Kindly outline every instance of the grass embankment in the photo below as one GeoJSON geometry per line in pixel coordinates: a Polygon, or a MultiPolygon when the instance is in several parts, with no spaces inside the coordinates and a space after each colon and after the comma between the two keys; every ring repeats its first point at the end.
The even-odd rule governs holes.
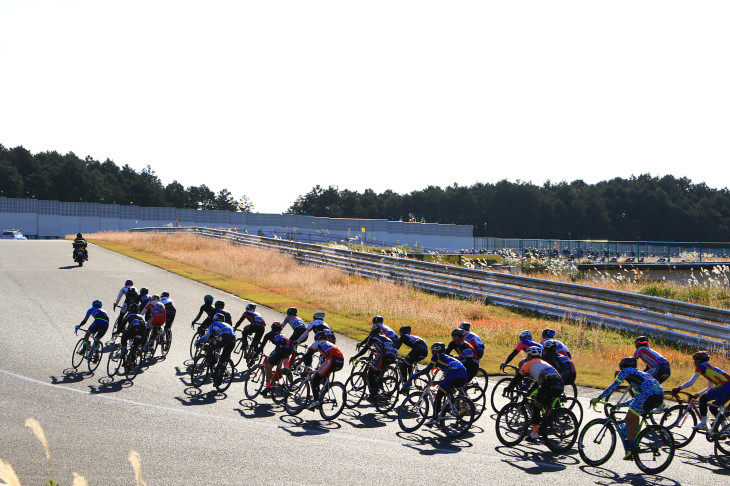
{"type": "MultiPolygon", "coordinates": [[[[90,242],[159,267],[282,312],[292,305],[298,307],[300,316],[306,319],[319,309],[327,313],[327,321],[336,331],[356,339],[362,339],[369,331],[373,314],[383,315],[388,325],[397,330],[400,326],[411,325],[415,333],[430,342],[450,340],[450,331],[463,321],[468,321],[485,342],[487,351],[481,365],[490,373],[497,373],[499,365],[514,347],[520,330],[529,329],[537,339],[545,327],[556,329],[557,337],[571,349],[578,372],[578,383],[585,386],[604,387],[612,382],[619,358],[633,354],[633,336],[591,326],[522,315],[497,306],[485,306],[483,302],[440,297],[415,290],[406,286],[351,276],[338,270],[300,265],[290,256],[271,250],[236,246],[225,242],[188,235],[173,235],[138,233],[100,233],[87,236],[90,242]]],[[[680,348],[670,344],[656,343],[654,347],[672,363],[673,376],[666,385],[670,388],[685,381],[693,372],[690,355],[693,350],[680,348]]],[[[727,359],[717,358],[712,362],[725,369],[730,369],[727,359]]],[[[233,307],[232,314],[244,310],[233,307]]]]}

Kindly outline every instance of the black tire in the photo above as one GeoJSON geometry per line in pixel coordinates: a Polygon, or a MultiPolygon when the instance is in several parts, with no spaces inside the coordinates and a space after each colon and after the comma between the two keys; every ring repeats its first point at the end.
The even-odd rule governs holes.
{"type": "Polygon", "coordinates": [[[571,410],[579,403],[577,399],[578,395],[577,387],[574,382],[564,386],[564,395],[569,399],[567,404],[564,404],[564,408],[568,408],[571,410]]]}
{"type": "Polygon", "coordinates": [[[134,348],[134,347],[128,351],[128,355],[125,359],[126,366],[125,367],[125,376],[128,381],[133,381],[138,374],[141,366],[142,357],[139,348],[134,348]]]}
{"type": "Polygon", "coordinates": [[[120,309],[120,312],[115,321],[115,322],[112,334],[114,336],[119,335],[121,334],[120,329],[123,322],[123,316],[120,309]]]}
{"type": "Polygon", "coordinates": [[[230,386],[232,382],[235,375],[235,369],[232,360],[229,359],[226,364],[221,373],[221,376],[217,378],[215,387],[217,391],[221,393],[226,391],[230,386]]]}
{"type": "Polygon", "coordinates": [[[158,338],[150,335],[150,339],[144,349],[143,358],[146,362],[150,363],[156,352],[158,345],[158,338]]]}
{"type": "Polygon", "coordinates": [[[244,389],[246,397],[250,399],[255,399],[262,391],[266,381],[264,369],[263,365],[258,364],[250,369],[246,377],[244,389]]]}
{"type": "Polygon", "coordinates": [[[514,391],[509,394],[509,397],[505,398],[502,396],[507,385],[512,381],[512,377],[505,377],[496,382],[492,389],[490,402],[493,410],[498,413],[504,404],[517,401],[521,395],[518,391],[514,391]]]}
{"type": "Polygon", "coordinates": [[[726,424],[720,431],[714,442],[714,453],[717,461],[720,466],[726,469],[730,469],[730,424],[726,424]]]}
{"type": "Polygon", "coordinates": [[[564,453],[571,449],[575,443],[579,432],[579,423],[574,413],[570,410],[566,408],[558,408],[552,410],[548,416],[543,421],[540,431],[548,447],[553,453],[560,454],[564,453]]]}
{"type": "Polygon", "coordinates": [[[197,332],[193,334],[190,344],[190,357],[195,360],[196,354],[196,350],[197,348],[195,344],[197,340],[201,337],[199,333],[197,332]]]}
{"type": "Polygon", "coordinates": [[[382,379],[380,389],[375,398],[375,406],[378,411],[384,414],[392,410],[397,404],[399,393],[397,378],[391,374],[382,379]]]}
{"type": "Polygon", "coordinates": [[[563,408],[569,409],[574,414],[577,421],[578,426],[582,425],[584,416],[583,406],[577,398],[566,397],[562,400],[563,408]]]}
{"type": "Polygon", "coordinates": [[[413,432],[422,426],[425,421],[429,418],[430,408],[430,400],[420,391],[412,391],[404,400],[401,404],[398,410],[398,422],[401,429],[405,432],[413,432]]]}
{"type": "Polygon", "coordinates": [[[470,382],[464,389],[465,393],[470,399],[473,403],[475,407],[475,415],[474,420],[475,422],[480,419],[487,406],[487,397],[483,390],[478,383],[470,382]]]}
{"type": "Polygon", "coordinates": [[[209,372],[206,355],[200,354],[194,361],[190,369],[190,375],[191,383],[195,388],[199,388],[205,383],[209,376],[209,372]]]}
{"type": "Polygon", "coordinates": [[[114,344],[114,347],[110,350],[108,354],[107,365],[107,374],[110,378],[116,376],[121,366],[122,361],[121,356],[122,349],[120,345],[114,344]]]}
{"type": "Polygon", "coordinates": [[[286,412],[290,415],[298,415],[309,403],[311,392],[308,378],[301,377],[294,381],[287,394],[284,403],[286,412]]]}
{"type": "Polygon", "coordinates": [[[677,404],[665,410],[660,420],[660,424],[670,430],[675,440],[675,448],[682,448],[689,444],[695,436],[697,431],[693,427],[697,425],[698,420],[693,410],[685,405],[677,404]]]}
{"type": "Polygon", "coordinates": [[[91,343],[92,349],[90,357],[87,361],[88,370],[92,373],[97,369],[103,358],[104,351],[103,349],[104,347],[102,342],[95,339],[92,339],[91,343]]]}
{"type": "Polygon", "coordinates": [[[674,457],[675,451],[674,440],[671,433],[667,428],[660,425],[649,425],[640,431],[636,441],[638,452],[633,454],[634,461],[639,469],[643,472],[649,474],[657,474],[665,470],[671,463],[674,457]]]}
{"type": "MultiPolygon", "coordinates": [[[[231,358],[233,362],[235,367],[239,366],[244,354],[242,337],[238,336],[236,340],[233,349],[231,353],[231,358]]],[[[236,330],[236,334],[240,334],[240,330],[236,330]]]]}
{"type": "Polygon", "coordinates": [[[164,329],[161,336],[162,340],[160,347],[161,356],[164,357],[168,354],[171,346],[172,336],[171,329],[164,329]]]}
{"type": "Polygon", "coordinates": [[[617,436],[612,422],[605,419],[600,418],[590,421],[581,431],[578,438],[578,449],[581,459],[587,464],[595,467],[604,464],[611,456],[615,451],[617,440],[617,436]]]}
{"type": "Polygon", "coordinates": [[[83,266],[83,260],[79,260],[78,262],[78,266],[81,267],[83,266]]]}
{"type": "Polygon", "coordinates": [[[348,408],[353,408],[359,405],[364,397],[365,396],[367,379],[364,372],[355,372],[348,378],[345,384],[346,394],[346,402],[345,406],[348,408]]]}
{"type": "Polygon", "coordinates": [[[338,382],[328,384],[330,386],[323,386],[319,396],[320,405],[319,410],[323,419],[328,420],[334,420],[344,411],[346,396],[344,384],[338,382]]]}
{"type": "Polygon", "coordinates": [[[523,403],[519,402],[507,403],[498,413],[495,424],[495,427],[498,440],[504,445],[510,447],[517,445],[526,437],[530,423],[530,418],[523,403]]]}
{"type": "Polygon", "coordinates": [[[469,429],[474,421],[475,409],[473,402],[467,397],[462,395],[452,396],[453,409],[449,403],[448,398],[444,397],[442,404],[442,409],[441,418],[439,424],[444,433],[451,438],[457,438],[463,436],[469,429]]]}
{"type": "Polygon", "coordinates": [[[287,393],[294,380],[291,370],[287,368],[284,368],[279,371],[279,377],[271,391],[271,398],[273,402],[279,405],[283,404],[287,393]]]}
{"type": "MultiPolygon", "coordinates": [[[[479,368],[476,375],[472,379],[469,383],[469,385],[476,385],[481,389],[482,393],[486,395],[488,390],[489,381],[487,372],[483,369],[479,368]]],[[[477,396],[477,402],[479,399],[477,396]]],[[[471,401],[474,401],[473,397],[471,401]]]]}
{"type": "Polygon", "coordinates": [[[71,359],[73,369],[78,369],[82,362],[84,358],[84,354],[79,354],[79,352],[83,347],[84,341],[82,337],[76,344],[73,350],[72,358],[71,359]]]}

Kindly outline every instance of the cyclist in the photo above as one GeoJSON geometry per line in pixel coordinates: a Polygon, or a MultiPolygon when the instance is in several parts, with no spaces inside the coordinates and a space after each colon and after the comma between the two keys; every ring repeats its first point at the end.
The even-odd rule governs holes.
{"type": "Polygon", "coordinates": [[[124,295],[124,301],[121,307],[120,313],[122,316],[126,313],[128,305],[134,302],[136,302],[138,295],[136,288],[135,288],[132,280],[126,280],[124,286],[120,290],[118,294],[117,298],[113,306],[114,310],[118,307],[121,300],[124,295]]]}
{"type": "Polygon", "coordinates": [[[134,346],[141,346],[146,332],[146,328],[144,316],[139,313],[139,307],[137,303],[133,303],[129,307],[127,315],[125,316],[124,323],[125,329],[121,337],[122,357],[127,351],[127,342],[132,338],[134,346]]]}
{"type": "Polygon", "coordinates": [[[137,300],[138,308],[140,309],[144,309],[149,302],[150,298],[149,292],[148,288],[144,287],[143,287],[139,290],[139,294],[137,300]]]}
{"type": "Polygon", "coordinates": [[[89,338],[92,332],[97,340],[101,339],[107,331],[109,324],[109,317],[107,312],[102,309],[102,302],[99,300],[93,300],[91,309],[88,309],[84,318],[75,328],[76,333],[87,321],[93,315],[93,322],[86,331],[83,340],[83,346],[78,352],[78,354],[84,354],[89,343],[89,338]]]}
{"type": "Polygon", "coordinates": [[[272,387],[272,373],[273,367],[279,365],[283,359],[287,358],[293,353],[293,344],[291,340],[282,334],[283,324],[277,321],[272,323],[271,329],[263,338],[255,354],[261,354],[266,344],[270,341],[276,348],[270,352],[264,368],[266,383],[266,388],[261,394],[265,396],[272,387]]]}
{"type": "Polygon", "coordinates": [[[469,330],[471,326],[469,322],[461,322],[458,327],[467,332],[463,339],[467,342],[472,345],[478,358],[480,359],[483,357],[485,346],[483,342],[479,336],[469,330]]]}
{"type": "Polygon", "coordinates": [[[527,397],[534,395],[535,403],[532,404],[532,432],[528,439],[534,441],[539,439],[539,428],[541,421],[541,406],[549,405],[564,393],[564,384],[557,370],[547,362],[542,359],[542,346],[530,346],[525,350],[527,358],[503,393],[508,394],[521,385],[524,377],[529,375],[533,380],[533,385],[526,393],[527,397]]]}
{"type": "Polygon", "coordinates": [[[456,350],[457,353],[461,362],[467,370],[467,382],[470,382],[476,375],[479,369],[479,359],[473,346],[464,339],[467,333],[464,329],[457,328],[451,332],[452,340],[449,344],[446,350],[446,354],[450,354],[452,350],[456,350]]]}
{"type": "Polygon", "coordinates": [[[77,233],[76,237],[73,243],[72,242],[73,250],[72,257],[75,256],[75,251],[79,248],[83,248],[84,252],[84,257],[87,261],[88,259],[87,243],[81,233],[77,233]]]}
{"type": "Polygon", "coordinates": [[[708,351],[698,351],[693,355],[693,359],[695,366],[695,373],[688,381],[672,390],[673,395],[681,390],[693,386],[700,375],[707,380],[707,388],[702,391],[699,403],[700,411],[700,422],[694,428],[699,430],[707,428],[707,423],[706,419],[708,410],[708,403],[713,400],[712,409],[718,421],[724,418],[717,415],[717,407],[721,406],[730,399],[730,375],[724,371],[710,364],[710,357],[708,351]]]}
{"type": "Polygon", "coordinates": [[[235,344],[235,333],[233,327],[229,324],[225,322],[225,315],[221,313],[216,313],[213,318],[213,322],[209,325],[205,334],[196,341],[196,346],[201,345],[205,342],[212,336],[216,338],[214,343],[215,349],[221,349],[220,357],[214,375],[214,386],[218,386],[222,377],[221,371],[225,368],[235,344]]]}
{"type": "Polygon", "coordinates": [[[233,327],[231,314],[228,311],[224,309],[225,305],[224,301],[219,300],[214,303],[215,314],[220,314],[224,316],[224,322],[232,326],[233,327]]]}
{"type": "Polygon", "coordinates": [[[542,331],[542,340],[540,344],[544,346],[545,342],[548,340],[554,340],[557,345],[557,353],[572,359],[571,354],[566,346],[560,341],[554,338],[556,334],[553,329],[547,328],[542,331]]]}
{"type": "Polygon", "coordinates": [[[412,349],[400,364],[401,375],[405,381],[411,375],[416,364],[427,357],[428,353],[428,344],[421,338],[411,334],[411,326],[404,326],[399,329],[400,337],[393,343],[397,350],[404,344],[412,349]]]}
{"type": "Polygon", "coordinates": [[[170,329],[174,321],[176,314],[176,309],[173,302],[170,298],[169,292],[164,291],[160,295],[160,302],[164,305],[166,314],[165,329],[168,330],[170,329]]]}
{"type": "Polygon", "coordinates": [[[158,336],[160,331],[166,320],[166,310],[164,305],[160,301],[160,297],[157,295],[152,295],[150,301],[144,309],[142,309],[141,314],[145,316],[148,310],[151,316],[147,319],[146,326],[145,340],[146,346],[149,345],[151,336],[158,336]]]}
{"type": "Polygon", "coordinates": [[[216,310],[213,304],[214,299],[212,295],[204,295],[204,304],[200,306],[199,312],[196,316],[191,323],[191,328],[194,328],[195,324],[196,324],[198,319],[205,313],[206,317],[200,326],[199,332],[201,332],[201,335],[204,334],[207,328],[212,321],[215,314],[216,314],[216,310]]]}
{"type": "MultiPolygon", "coordinates": [[[[519,341],[514,350],[510,354],[507,358],[505,362],[501,363],[500,367],[500,371],[503,371],[505,366],[521,351],[526,351],[530,347],[534,346],[543,347],[538,343],[532,341],[532,333],[528,330],[523,330],[519,335],[519,341]]],[[[521,367],[525,360],[521,360],[518,367],[521,367]]]]}
{"type": "Polygon", "coordinates": [[[558,341],[551,339],[547,339],[543,341],[543,352],[542,359],[546,361],[557,370],[566,386],[574,383],[576,378],[576,372],[575,367],[571,359],[567,356],[560,354],[558,341]]]}
{"type": "Polygon", "coordinates": [[[283,328],[290,324],[293,331],[292,335],[290,337],[291,341],[297,342],[299,338],[306,330],[306,325],[303,319],[297,316],[298,311],[296,307],[291,307],[287,309],[287,315],[282,323],[283,328]]]}
{"type": "Polygon", "coordinates": [[[660,354],[649,347],[649,338],[645,336],[639,336],[635,341],[636,351],[634,357],[643,361],[646,365],[645,371],[658,381],[660,384],[670,377],[671,372],[669,362],[660,354]]]}
{"type": "Polygon", "coordinates": [[[394,343],[398,340],[398,335],[388,326],[384,324],[384,317],[377,315],[373,317],[372,322],[371,333],[376,332],[381,332],[389,339],[394,343]]]}
{"type": "Polygon", "coordinates": [[[372,357],[370,361],[367,375],[370,394],[367,400],[371,403],[375,403],[375,398],[381,386],[383,374],[387,367],[395,361],[397,356],[397,349],[391,340],[386,336],[382,334],[380,328],[374,328],[365,340],[357,344],[357,347],[360,351],[354,356],[350,358],[350,363],[372,349],[373,353],[372,357]]]}
{"type": "Polygon", "coordinates": [[[313,316],[313,320],[309,323],[306,329],[299,338],[297,342],[301,343],[305,342],[309,334],[311,330],[316,334],[320,332],[324,332],[328,334],[328,337],[333,344],[336,340],[328,324],[324,321],[325,313],[320,311],[321,312],[315,312],[313,316]]]}
{"type": "Polygon", "coordinates": [[[313,356],[315,352],[321,353],[325,358],[313,376],[312,383],[313,401],[308,408],[312,410],[320,405],[318,399],[320,391],[320,384],[332,373],[336,371],[341,370],[344,364],[344,358],[342,353],[338,347],[333,343],[329,341],[331,335],[324,331],[318,331],[314,337],[315,341],[308,349],[302,359],[303,363],[307,366],[311,366],[313,356]]]}
{"type": "Polygon", "coordinates": [[[607,397],[616,390],[625,379],[634,391],[634,398],[617,406],[621,407],[628,404],[630,408],[625,417],[627,445],[625,460],[631,460],[636,449],[636,436],[639,425],[639,419],[642,414],[660,406],[663,402],[664,392],[660,383],[650,375],[637,369],[638,361],[636,357],[625,357],[619,363],[619,371],[614,382],[597,397],[591,400],[591,406],[595,406],[598,401],[607,397]]]}
{"type": "Polygon", "coordinates": [[[246,319],[249,323],[243,327],[243,338],[244,346],[246,345],[248,336],[253,333],[253,337],[251,344],[253,349],[257,349],[259,343],[265,331],[266,324],[262,316],[256,312],[256,305],[250,302],[246,307],[244,312],[236,323],[233,329],[238,329],[239,325],[246,319]]]}
{"type": "Polygon", "coordinates": [[[405,385],[407,385],[420,375],[428,373],[435,367],[444,372],[444,377],[439,383],[439,388],[435,398],[432,418],[425,422],[425,426],[431,426],[437,422],[437,417],[439,416],[442,402],[446,394],[451,392],[454,388],[465,386],[467,379],[467,371],[463,364],[457,359],[445,353],[446,349],[446,345],[441,342],[436,342],[431,345],[432,357],[430,363],[422,370],[412,375],[409,380],[405,385]]]}

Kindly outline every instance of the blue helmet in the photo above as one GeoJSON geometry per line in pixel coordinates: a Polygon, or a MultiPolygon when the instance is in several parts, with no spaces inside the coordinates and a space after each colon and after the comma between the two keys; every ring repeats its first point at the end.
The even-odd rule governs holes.
{"type": "Polygon", "coordinates": [[[92,307],[97,308],[101,308],[102,306],[102,302],[99,300],[94,300],[92,303],[92,307]]]}

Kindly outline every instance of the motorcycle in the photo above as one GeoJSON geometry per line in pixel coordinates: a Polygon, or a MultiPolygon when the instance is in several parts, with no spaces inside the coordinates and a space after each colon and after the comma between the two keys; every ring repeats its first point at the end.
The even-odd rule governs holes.
{"type": "Polygon", "coordinates": [[[78,248],[74,249],[73,256],[74,261],[77,262],[79,267],[83,266],[83,262],[89,259],[86,255],[84,248],[80,247],[82,248],[78,248]]]}

